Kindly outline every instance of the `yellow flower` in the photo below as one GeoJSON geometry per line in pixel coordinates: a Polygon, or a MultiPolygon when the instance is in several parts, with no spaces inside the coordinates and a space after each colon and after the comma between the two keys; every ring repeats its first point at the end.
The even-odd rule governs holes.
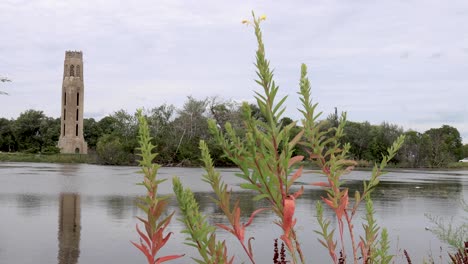
{"type": "Polygon", "coordinates": [[[261,15],[260,18],[260,20],[266,20],[266,15],[261,15]]]}

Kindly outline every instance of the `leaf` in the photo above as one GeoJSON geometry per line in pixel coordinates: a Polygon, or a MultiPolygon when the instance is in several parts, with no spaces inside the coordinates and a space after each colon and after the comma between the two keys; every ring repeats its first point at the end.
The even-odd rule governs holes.
{"type": "Polygon", "coordinates": [[[289,182],[290,186],[295,181],[302,175],[303,167],[302,165],[291,177],[290,181],[289,182]]]}
{"type": "Polygon", "coordinates": [[[149,249],[145,246],[141,244],[138,244],[134,242],[130,242],[136,247],[147,257],[148,263],[152,263],[154,262],[153,259],[152,255],[150,254],[149,249]]]}
{"type": "Polygon", "coordinates": [[[217,226],[225,230],[234,234],[235,234],[234,230],[233,230],[229,227],[223,224],[217,224],[219,223],[215,224],[217,226]]]}
{"type": "Polygon", "coordinates": [[[260,195],[256,195],[252,200],[254,201],[258,201],[265,198],[269,197],[269,195],[267,194],[258,194],[260,195]]]}
{"type": "Polygon", "coordinates": [[[241,183],[240,186],[241,188],[246,189],[254,190],[258,191],[260,189],[257,185],[248,183],[241,183]]]}
{"type": "Polygon", "coordinates": [[[299,156],[301,155],[293,157],[289,160],[288,164],[288,168],[289,168],[296,163],[302,161],[304,158],[304,156],[299,156]]]}
{"type": "Polygon", "coordinates": [[[304,130],[303,129],[289,142],[288,146],[292,149],[299,141],[302,137],[304,133],[304,130]]]}
{"type": "Polygon", "coordinates": [[[247,224],[243,225],[246,227],[249,226],[252,222],[255,215],[261,212],[270,209],[268,208],[260,208],[258,209],[253,212],[252,213],[247,224]]]}
{"type": "Polygon", "coordinates": [[[301,186],[301,188],[293,194],[292,195],[295,199],[299,197],[304,191],[304,186],[301,186]]]}
{"type": "Polygon", "coordinates": [[[155,260],[155,264],[158,264],[171,260],[183,257],[184,256],[186,255],[184,254],[180,255],[171,255],[158,258],[155,260]]]}
{"type": "Polygon", "coordinates": [[[140,230],[138,226],[138,224],[136,224],[136,229],[141,238],[146,242],[148,247],[151,247],[151,243],[147,235],[146,235],[142,232],[140,230]]]}
{"type": "Polygon", "coordinates": [[[326,182],[314,182],[316,183],[312,183],[310,184],[314,186],[325,187],[331,187],[330,183],[326,182]]]}

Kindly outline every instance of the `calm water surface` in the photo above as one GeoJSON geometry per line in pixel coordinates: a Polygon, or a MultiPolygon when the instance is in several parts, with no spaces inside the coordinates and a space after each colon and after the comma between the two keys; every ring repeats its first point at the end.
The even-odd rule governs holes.
{"type": "MultiPolygon", "coordinates": [[[[141,214],[135,205],[135,198],[144,192],[143,187],[134,184],[142,178],[135,167],[113,167],[77,164],[0,163],[0,263],[61,263],[92,263],[145,263],[143,256],[128,242],[137,239],[135,230],[136,216],[141,214]]],[[[388,228],[392,242],[392,253],[401,256],[402,249],[408,249],[416,264],[431,254],[438,258],[441,246],[445,251],[446,246],[440,243],[434,235],[424,228],[432,226],[423,214],[428,213],[456,219],[462,217],[464,213],[459,205],[459,199],[468,198],[468,171],[401,171],[389,173],[383,177],[380,187],[375,191],[373,198],[377,218],[380,225],[388,228]]],[[[330,263],[326,250],[319,244],[313,231],[317,226],[315,218],[315,201],[325,194],[318,188],[306,185],[304,194],[297,202],[296,209],[298,232],[308,263],[330,263]]],[[[195,192],[202,212],[209,216],[209,222],[218,223],[225,221],[220,211],[211,201],[208,185],[200,180],[203,170],[184,168],[161,168],[159,176],[171,179],[175,174],[195,192]]],[[[273,255],[273,240],[281,235],[279,228],[272,223],[274,216],[267,211],[256,217],[253,224],[247,229],[246,237],[255,236],[254,250],[259,263],[270,263],[273,255]]],[[[243,217],[247,218],[256,207],[262,206],[262,202],[252,202],[253,193],[241,191],[235,169],[220,169],[225,181],[231,185],[235,194],[242,202],[243,217]]],[[[170,227],[174,233],[163,254],[187,253],[186,257],[173,263],[194,263],[188,256],[197,256],[193,250],[183,245],[184,237],[181,224],[174,219],[170,227]]],[[[232,253],[236,254],[236,264],[246,260],[237,242],[224,232],[219,231],[219,237],[227,239],[232,253]]],[[[348,188],[353,189],[360,188],[362,179],[369,177],[369,172],[356,171],[349,175],[348,188]]],[[[309,172],[300,179],[303,184],[323,180],[322,176],[309,172]]],[[[172,193],[171,181],[167,181],[160,189],[161,193],[172,193]]],[[[168,210],[177,212],[176,201],[172,199],[168,210]]],[[[398,256],[397,263],[402,262],[398,256]]],[[[326,214],[331,215],[329,209],[326,214]]],[[[354,225],[360,227],[359,222],[354,225]]]]}

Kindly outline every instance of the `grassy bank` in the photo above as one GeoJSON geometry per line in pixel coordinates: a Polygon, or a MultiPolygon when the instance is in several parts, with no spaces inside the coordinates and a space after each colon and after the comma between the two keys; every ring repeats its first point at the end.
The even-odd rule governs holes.
{"type": "Polygon", "coordinates": [[[97,159],[95,155],[73,154],[37,154],[15,153],[0,153],[0,162],[34,162],[57,163],[90,163],[95,164],[97,159]]]}
{"type": "Polygon", "coordinates": [[[468,162],[452,162],[447,165],[447,168],[454,169],[468,169],[468,162]]]}
{"type": "MultiPolygon", "coordinates": [[[[56,163],[80,163],[99,164],[98,158],[95,153],[86,155],[82,154],[39,154],[17,153],[0,153],[0,162],[33,162],[56,163]]],[[[468,169],[468,163],[456,162],[451,162],[447,166],[438,168],[416,168],[419,169],[468,169]]],[[[371,169],[375,163],[367,161],[358,161],[356,168],[359,169],[371,169]]],[[[388,164],[387,168],[395,168],[408,169],[412,167],[403,166],[402,164],[388,164]]],[[[311,169],[317,169],[316,164],[309,162],[301,162],[305,167],[311,169]]],[[[190,167],[190,165],[181,163],[176,165],[172,164],[165,164],[165,166],[190,167]]]]}
{"type": "MultiPolygon", "coordinates": [[[[452,163],[448,163],[446,166],[438,167],[414,167],[408,166],[405,164],[397,163],[399,164],[390,163],[387,165],[387,169],[433,169],[437,170],[437,169],[441,170],[448,169],[463,170],[467,170],[468,168],[468,163],[458,162],[450,162],[452,163]]],[[[371,170],[373,167],[375,163],[370,161],[358,160],[360,161],[357,161],[356,169],[359,170],[371,170]]],[[[301,166],[302,165],[308,169],[316,169],[320,168],[314,163],[309,161],[304,161],[306,162],[301,162],[301,166]]]]}

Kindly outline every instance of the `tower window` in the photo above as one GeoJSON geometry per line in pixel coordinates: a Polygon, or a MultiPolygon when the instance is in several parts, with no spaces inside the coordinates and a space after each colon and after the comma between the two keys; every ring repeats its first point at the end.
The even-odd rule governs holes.
{"type": "Polygon", "coordinates": [[[74,65],[71,65],[70,68],[70,76],[74,76],[74,65]]]}
{"type": "Polygon", "coordinates": [[[66,120],[66,109],[64,109],[63,115],[63,119],[66,120]]]}
{"type": "Polygon", "coordinates": [[[79,106],[79,93],[77,93],[77,106],[79,106]]]}
{"type": "Polygon", "coordinates": [[[65,91],[64,96],[64,105],[66,105],[66,97],[67,95],[65,91]]]}
{"type": "Polygon", "coordinates": [[[78,121],[79,111],[79,109],[76,109],[76,121],[78,121]]]}
{"type": "Polygon", "coordinates": [[[78,136],[78,124],[76,124],[76,136],[78,136]]]}
{"type": "Polygon", "coordinates": [[[65,124],[63,124],[63,136],[65,136],[65,132],[66,130],[65,131],[65,127],[66,129],[65,124]]]}
{"type": "Polygon", "coordinates": [[[81,72],[80,65],[77,65],[76,70],[76,75],[77,77],[81,77],[81,72]]]}

